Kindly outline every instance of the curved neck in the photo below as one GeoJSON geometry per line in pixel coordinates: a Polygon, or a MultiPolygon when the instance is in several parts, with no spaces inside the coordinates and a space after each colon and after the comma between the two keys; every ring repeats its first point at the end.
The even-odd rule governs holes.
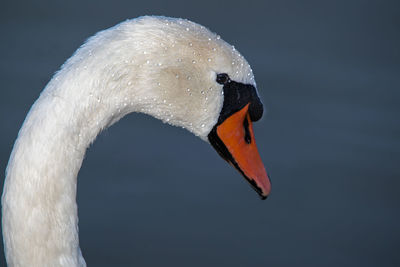
{"type": "MultiPolygon", "coordinates": [[[[98,51],[96,59],[92,59],[89,47],[82,47],[51,80],[30,110],[18,135],[7,167],[2,200],[2,226],[6,258],[9,266],[86,266],[79,247],[77,206],[76,199],[77,176],[83,160],[86,150],[100,132],[127,114],[136,111],[146,112],[146,109],[162,100],[154,98],[155,90],[141,90],[139,86],[127,78],[126,72],[132,70],[127,62],[121,62],[109,56],[106,61],[102,55],[104,50],[98,51]],[[127,91],[126,87],[135,86],[136,90],[127,91]],[[129,95],[133,91],[136,96],[129,95]]],[[[137,75],[141,75],[138,68],[137,75]]]]}
{"type": "Polygon", "coordinates": [[[7,168],[2,204],[3,210],[3,233],[6,257],[10,266],[86,266],[80,251],[78,235],[78,220],[76,198],[77,175],[82,163],[86,149],[101,130],[122,115],[110,111],[105,112],[101,102],[94,99],[81,98],[78,105],[68,99],[61,97],[63,86],[54,89],[52,81],[31,109],[20,131],[7,168]]]}
{"type": "MultiPolygon", "coordinates": [[[[87,148],[100,132],[127,114],[135,111],[146,112],[163,102],[155,88],[149,88],[149,83],[144,79],[132,79],[132,75],[143,77],[144,68],[136,68],[131,61],[120,60],[115,48],[111,49],[101,46],[112,46],[112,42],[93,42],[79,49],[64,65],[48,84],[29,112],[16,141],[7,167],[2,200],[2,226],[6,258],[9,266],[86,266],[79,247],[78,226],[78,217],[76,199],[77,176],[87,148]]],[[[96,39],[105,38],[111,34],[119,34],[114,31],[105,31],[96,39]]],[[[137,52],[131,51],[131,57],[138,56],[137,52]]]]}
{"type": "Polygon", "coordinates": [[[231,77],[254,84],[250,67],[241,55],[229,45],[203,27],[185,20],[176,19],[143,17],[137,20],[128,21],[101,32],[88,40],[63,66],[50,82],[32,107],[20,131],[7,167],[2,200],[2,226],[6,258],[9,266],[86,266],[79,247],[77,206],[76,198],[77,175],[87,148],[100,132],[127,114],[136,111],[145,113],[176,126],[183,127],[206,141],[208,134],[217,122],[223,104],[222,87],[215,82],[215,73],[232,73],[231,77]]]}

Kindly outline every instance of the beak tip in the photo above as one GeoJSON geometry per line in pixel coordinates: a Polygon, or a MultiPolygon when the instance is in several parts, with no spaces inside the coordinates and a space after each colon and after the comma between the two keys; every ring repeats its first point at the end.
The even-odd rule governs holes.
{"type": "Polygon", "coordinates": [[[270,188],[269,186],[268,190],[264,191],[263,189],[260,193],[259,191],[259,194],[262,200],[264,200],[268,198],[270,194],[270,188]]]}
{"type": "Polygon", "coordinates": [[[266,185],[262,191],[261,189],[260,196],[262,200],[263,200],[267,199],[270,194],[271,188],[270,180],[268,178],[267,182],[268,181],[267,187],[266,185]]]}
{"type": "Polygon", "coordinates": [[[259,189],[259,194],[262,200],[263,200],[267,199],[270,194],[271,188],[271,182],[269,176],[266,172],[265,172],[262,179],[259,179],[259,181],[261,181],[259,189]]]}

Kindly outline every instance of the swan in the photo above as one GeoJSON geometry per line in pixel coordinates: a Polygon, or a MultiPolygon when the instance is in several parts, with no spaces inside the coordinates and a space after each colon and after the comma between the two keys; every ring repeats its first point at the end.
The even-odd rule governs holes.
{"type": "Polygon", "coordinates": [[[109,29],[100,32],[87,40],[62,66],[47,85],[31,108],[19,132],[7,166],[2,198],[2,227],[6,260],[9,266],[86,266],[79,245],[76,194],[77,178],[86,150],[99,133],[129,113],[140,112],[150,115],[172,125],[184,128],[212,145],[223,158],[241,173],[262,198],[266,198],[271,190],[270,181],[261,160],[255,143],[252,122],[262,118],[263,107],[257,93],[255,80],[249,64],[237,50],[206,28],[189,20],[164,17],[145,16],[123,22],[109,29]]]}

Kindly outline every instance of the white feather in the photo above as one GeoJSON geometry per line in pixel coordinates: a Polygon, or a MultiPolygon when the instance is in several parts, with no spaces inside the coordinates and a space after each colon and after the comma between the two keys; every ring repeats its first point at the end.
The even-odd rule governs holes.
{"type": "Polygon", "coordinates": [[[126,21],[91,37],[62,67],[54,76],[30,110],[16,140],[7,168],[2,199],[2,225],[6,258],[9,266],[86,266],[79,247],[76,195],[77,175],[87,148],[101,131],[131,112],[143,112],[176,126],[185,128],[206,141],[208,134],[217,121],[223,103],[222,88],[215,80],[217,73],[228,73],[233,80],[255,85],[251,68],[243,57],[231,46],[204,27],[187,20],[162,17],[142,17],[126,21]]]}

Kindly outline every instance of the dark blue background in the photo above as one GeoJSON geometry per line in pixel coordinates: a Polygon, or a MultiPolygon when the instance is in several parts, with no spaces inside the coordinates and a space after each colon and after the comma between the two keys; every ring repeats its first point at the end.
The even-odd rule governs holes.
{"type": "MultiPolygon", "coordinates": [[[[167,126],[156,120],[140,114],[131,114],[102,134],[88,152],[79,175],[78,193],[80,237],[83,253],[89,266],[400,266],[400,168],[400,129],[399,125],[400,67],[400,18],[398,1],[195,1],[70,1],[3,1],[0,10],[0,165],[3,174],[17,133],[31,105],[59,66],[90,36],[123,20],[147,14],[154,14],[187,18],[208,27],[237,48],[252,65],[261,96],[268,111],[264,119],[254,125],[259,151],[273,179],[272,194],[268,200],[262,202],[236,171],[225,163],[210,146],[182,129],[167,126]]],[[[6,263],[2,253],[0,266],[6,263]]]]}

